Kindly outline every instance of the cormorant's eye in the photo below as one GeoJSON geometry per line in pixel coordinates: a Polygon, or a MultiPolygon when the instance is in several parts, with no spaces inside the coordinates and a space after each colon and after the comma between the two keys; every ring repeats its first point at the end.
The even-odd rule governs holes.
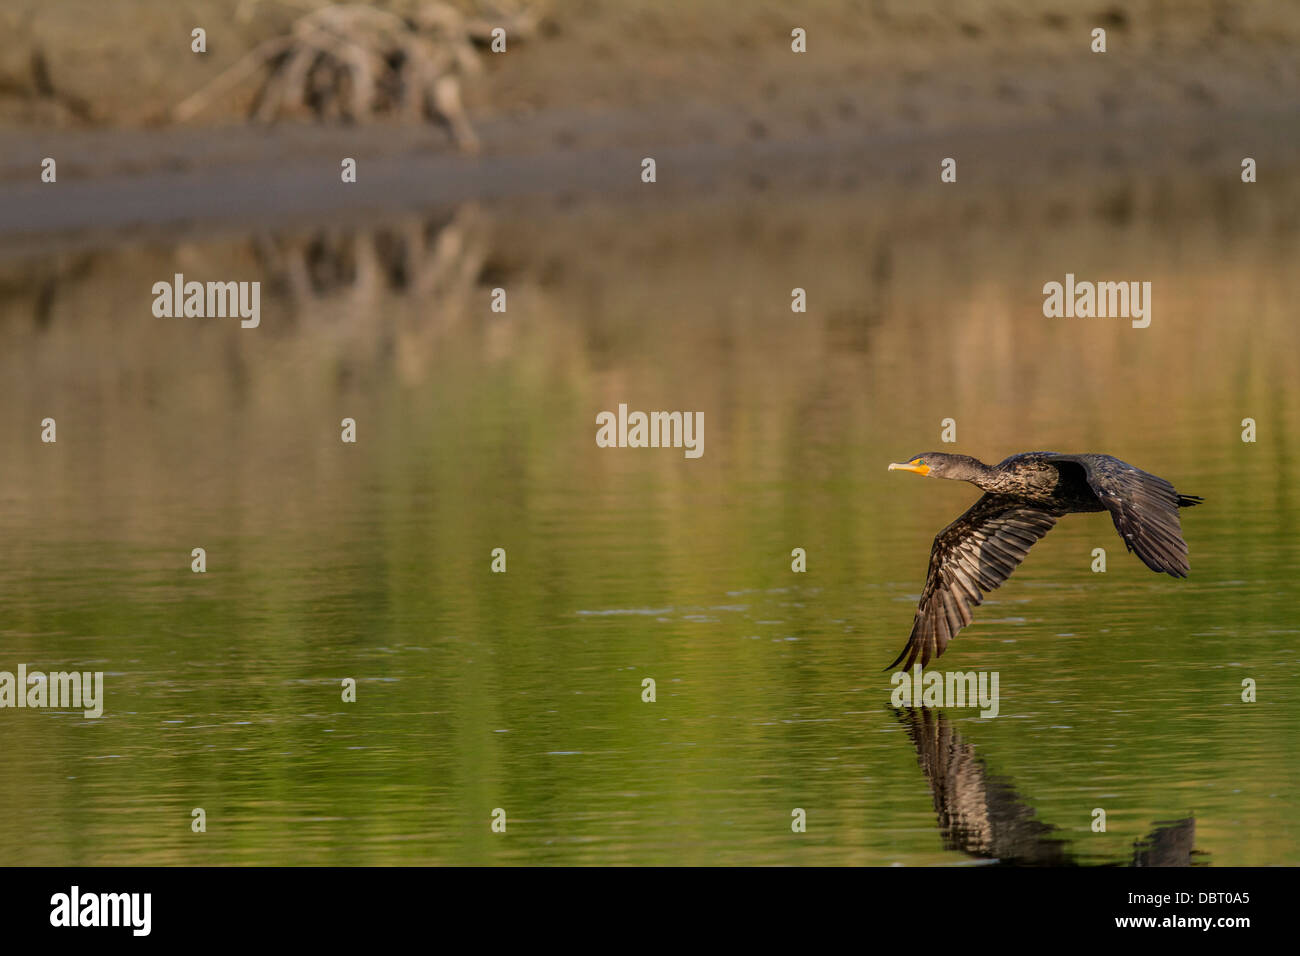
{"type": "Polygon", "coordinates": [[[918,465],[922,466],[926,465],[924,459],[922,459],[918,458],[914,463],[918,465]]]}

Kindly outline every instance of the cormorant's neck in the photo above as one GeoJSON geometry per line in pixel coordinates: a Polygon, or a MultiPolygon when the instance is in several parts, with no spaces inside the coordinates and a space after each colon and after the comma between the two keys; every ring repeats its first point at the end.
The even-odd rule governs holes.
{"type": "Polygon", "coordinates": [[[971,474],[965,479],[985,491],[993,491],[993,485],[998,474],[997,469],[993,466],[987,465],[973,458],[969,464],[971,474]]]}

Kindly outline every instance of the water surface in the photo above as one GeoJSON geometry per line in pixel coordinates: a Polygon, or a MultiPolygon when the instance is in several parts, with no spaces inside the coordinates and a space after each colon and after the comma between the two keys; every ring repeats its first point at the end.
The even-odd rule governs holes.
{"type": "Polygon", "coordinates": [[[689,202],[490,202],[376,222],[218,238],[144,239],[0,264],[0,668],[104,670],[106,713],[0,711],[7,772],[0,776],[0,862],[46,864],[957,864],[988,860],[1128,864],[1168,844],[1171,861],[1224,865],[1300,863],[1300,630],[1295,621],[1300,410],[1296,193],[1191,175],[936,195],[827,184],[795,194],[763,188],[689,202]],[[1000,715],[893,711],[884,667],[905,643],[933,535],[976,499],[975,488],[885,472],[886,463],[938,447],[942,419],[957,420],[957,451],[992,460],[1030,449],[1109,452],[1166,477],[1207,504],[1183,515],[1194,573],[1184,582],[1153,574],[1128,554],[1104,514],[1064,519],[952,645],[941,666],[1000,672],[1000,715]],[[150,287],[174,275],[263,281],[262,324],[152,317],[150,287]],[[1153,323],[1043,318],[1041,286],[1065,276],[1153,282],[1153,323]],[[704,412],[705,454],[595,447],[595,415],[618,407],[704,412]],[[790,313],[791,288],[808,289],[809,313],[790,313]],[[509,290],[505,315],[489,311],[492,288],[509,290]],[[44,417],[57,419],[57,444],[39,442],[44,417]],[[338,440],[343,417],[357,421],[356,445],[338,440]],[[207,549],[207,573],[190,572],[192,548],[207,549]],[[791,549],[807,550],[808,572],[791,573],[791,549]],[[507,573],[490,573],[492,549],[506,549],[507,573]],[[1240,441],[1245,417],[1257,420],[1259,441],[1240,441]],[[506,810],[507,834],[490,831],[493,809],[506,810]],[[1091,572],[1095,547],[1107,549],[1107,573],[1091,572]],[[1241,702],[1244,678],[1258,682],[1258,702],[1241,702]],[[357,703],[340,700],[345,677],[357,680],[357,703]],[[195,807],[206,810],[207,833],[190,832],[195,807]],[[807,833],[790,831],[795,808],[807,812],[807,833]],[[1096,807],[1107,810],[1107,832],[1091,832],[1096,807]]]}

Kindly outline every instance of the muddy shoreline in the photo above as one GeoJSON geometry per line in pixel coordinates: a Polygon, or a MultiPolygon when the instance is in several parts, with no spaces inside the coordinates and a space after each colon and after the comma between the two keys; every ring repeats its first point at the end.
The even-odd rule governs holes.
{"type": "Polygon", "coordinates": [[[1300,134],[1282,115],[1214,114],[1208,136],[1205,124],[1156,125],[1155,118],[1134,124],[1041,124],[995,130],[973,129],[870,135],[846,129],[827,135],[780,141],[690,143],[684,133],[669,137],[641,134],[639,141],[617,147],[596,131],[588,148],[528,149],[560,121],[544,116],[530,124],[497,122],[483,126],[486,151],[470,158],[439,145],[430,131],[397,130],[393,141],[377,144],[371,135],[353,130],[279,129],[273,137],[252,135],[247,128],[158,131],[84,131],[45,134],[32,153],[94,154],[98,164],[61,164],[58,184],[0,181],[0,256],[27,255],[70,246],[92,246],[131,234],[170,235],[376,219],[471,201],[540,202],[561,206],[592,201],[647,202],[759,197],[768,191],[807,193],[908,189],[938,184],[939,161],[948,154],[959,157],[959,188],[1047,188],[1064,175],[1103,185],[1119,176],[1158,179],[1172,172],[1199,172],[1229,182],[1238,180],[1241,141],[1270,178],[1293,163],[1300,134]],[[338,170],[343,155],[358,159],[358,182],[343,185],[338,170]],[[654,155],[660,172],[654,185],[640,182],[640,160],[654,155]]]}
{"type": "Polygon", "coordinates": [[[1154,177],[1191,169],[1236,182],[1244,155],[1257,159],[1261,188],[1295,161],[1300,58],[1300,6],[1279,3],[1231,4],[1189,0],[1174,9],[1153,0],[1085,6],[1060,0],[1028,4],[972,0],[955,12],[936,0],[885,0],[859,5],[830,0],[788,5],[758,2],[739,11],[716,0],[668,10],[650,0],[593,0],[545,4],[540,30],[502,56],[482,55],[483,73],[465,86],[466,106],[484,147],[477,157],[461,155],[438,125],[246,123],[248,88],[222,99],[195,124],[156,126],[153,119],[319,3],[314,0],[244,0],[235,6],[198,0],[182,9],[160,0],[124,0],[111,12],[84,0],[16,1],[0,14],[13,39],[0,59],[0,256],[96,242],[124,234],[250,228],[290,221],[337,221],[478,201],[573,203],[588,200],[653,201],[796,190],[938,188],[938,161],[947,155],[959,159],[958,190],[979,185],[1027,186],[1080,175],[1154,177]],[[208,24],[211,47],[203,57],[188,50],[191,22],[208,24]],[[641,184],[638,164],[649,155],[660,165],[656,184],[641,184]],[[344,156],[358,161],[358,183],[342,185],[338,170],[344,156]],[[790,51],[791,24],[807,30],[809,53],[790,51]],[[1088,36],[1099,25],[1108,32],[1108,52],[1091,53],[1088,36]],[[58,183],[41,183],[41,163],[56,158],[58,183]],[[54,108],[60,97],[86,104],[77,116],[54,108]]]}

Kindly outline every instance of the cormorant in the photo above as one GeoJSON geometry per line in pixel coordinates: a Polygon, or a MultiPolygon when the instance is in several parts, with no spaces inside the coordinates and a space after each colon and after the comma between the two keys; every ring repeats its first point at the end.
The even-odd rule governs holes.
{"type": "Polygon", "coordinates": [[[1202,503],[1202,498],[1178,493],[1169,482],[1109,455],[1032,452],[1014,455],[992,467],[964,454],[928,453],[889,466],[889,470],[906,470],[925,476],[969,481],[986,492],[972,507],[937,535],[932,546],[928,573],[907,645],[887,670],[891,670],[906,658],[905,669],[910,669],[919,655],[923,667],[943,653],[951,639],[973,620],[972,609],[982,603],[984,594],[1000,586],[1059,518],[1069,513],[1110,511],[1115,526],[1127,545],[1151,570],[1185,578],[1189,571],[1188,548],[1181,535],[1178,509],[1202,503]]]}

